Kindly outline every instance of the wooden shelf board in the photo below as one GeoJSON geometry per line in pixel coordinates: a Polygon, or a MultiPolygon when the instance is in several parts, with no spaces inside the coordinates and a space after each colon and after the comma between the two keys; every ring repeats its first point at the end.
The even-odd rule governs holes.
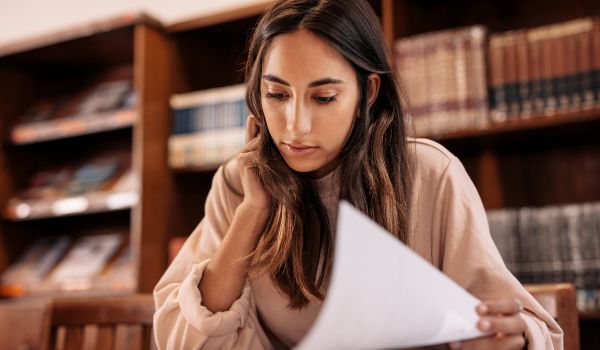
{"type": "Polygon", "coordinates": [[[43,199],[34,200],[14,201],[10,202],[4,209],[3,215],[5,219],[13,221],[27,221],[41,219],[89,214],[116,211],[129,209],[136,205],[139,199],[138,193],[134,191],[124,191],[120,192],[94,192],[72,197],[43,199]]]}
{"type": "Polygon", "coordinates": [[[210,172],[215,171],[225,162],[221,162],[219,163],[214,163],[202,165],[198,165],[196,166],[192,165],[180,167],[171,167],[172,170],[176,173],[185,173],[206,172],[210,172]]]}
{"type": "Polygon", "coordinates": [[[562,112],[552,115],[535,115],[525,119],[508,120],[502,123],[493,124],[488,127],[480,129],[470,129],[447,133],[439,135],[423,135],[425,137],[440,141],[457,140],[471,138],[475,138],[526,131],[556,127],[579,123],[583,123],[600,120],[600,106],[595,106],[594,108],[583,110],[562,112]]]}
{"type": "Polygon", "coordinates": [[[2,57],[55,44],[80,38],[91,36],[95,34],[109,31],[142,23],[152,25],[156,27],[162,27],[162,24],[157,20],[141,12],[136,13],[126,13],[119,16],[103,19],[64,30],[57,31],[49,34],[43,35],[18,42],[0,46],[0,57],[2,57]]]}
{"type": "MultiPolygon", "coordinates": [[[[136,289],[118,289],[113,290],[107,289],[90,289],[88,290],[54,290],[42,292],[35,292],[20,294],[11,294],[10,291],[5,291],[9,293],[1,293],[0,298],[15,300],[20,300],[44,298],[58,299],[63,298],[76,298],[99,297],[104,297],[128,295],[136,293],[136,289]]],[[[1,287],[0,292],[2,292],[1,287]]]]}
{"type": "Polygon", "coordinates": [[[582,320],[593,320],[600,321],[600,311],[586,311],[584,312],[579,312],[579,319],[582,320]]]}
{"type": "Polygon", "coordinates": [[[229,22],[248,17],[259,15],[265,12],[268,7],[272,5],[273,1],[271,0],[267,0],[263,2],[234,9],[230,9],[200,17],[176,23],[167,26],[167,31],[174,33],[197,29],[223,23],[229,22]]]}
{"type": "Polygon", "coordinates": [[[137,112],[133,110],[122,110],[105,115],[91,116],[88,118],[67,118],[35,123],[25,124],[14,127],[11,131],[11,139],[14,145],[22,145],[86,135],[132,127],[138,118],[137,112]]]}

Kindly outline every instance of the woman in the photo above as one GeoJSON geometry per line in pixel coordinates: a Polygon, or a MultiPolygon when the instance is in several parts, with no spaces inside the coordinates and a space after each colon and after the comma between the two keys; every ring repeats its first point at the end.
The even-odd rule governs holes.
{"type": "Polygon", "coordinates": [[[481,300],[479,328],[492,334],[488,337],[451,344],[453,348],[480,349],[562,349],[562,330],[506,269],[490,237],[485,211],[474,187],[458,159],[433,141],[408,138],[396,80],[377,18],[365,1],[322,0],[318,1],[287,0],[277,2],[261,19],[251,40],[246,68],[247,103],[251,112],[247,125],[249,142],[236,158],[217,170],[205,206],[205,216],[155,288],[155,337],[159,348],[180,349],[260,349],[292,347],[302,339],[319,312],[331,271],[333,235],[339,198],[346,199],[481,300]]]}

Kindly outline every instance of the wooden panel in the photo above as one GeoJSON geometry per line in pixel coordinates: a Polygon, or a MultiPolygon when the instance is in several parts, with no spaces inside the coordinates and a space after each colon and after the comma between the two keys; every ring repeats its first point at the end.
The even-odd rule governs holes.
{"type": "Polygon", "coordinates": [[[587,0],[572,1],[566,0],[540,0],[520,1],[516,0],[500,1],[489,1],[459,0],[450,2],[439,0],[422,1],[406,0],[394,0],[394,30],[396,38],[432,31],[477,24],[485,24],[492,31],[502,31],[526,27],[543,25],[587,16],[600,14],[600,6],[597,1],[587,0]]]}
{"type": "Polygon", "coordinates": [[[83,332],[82,327],[66,327],[65,344],[65,350],[79,350],[82,348],[83,332]]]}
{"type": "Polygon", "coordinates": [[[135,31],[135,85],[139,94],[139,108],[140,122],[134,129],[133,152],[133,169],[140,178],[140,203],[132,212],[132,251],[139,274],[138,289],[142,292],[150,292],[162,274],[166,266],[167,221],[166,209],[172,202],[172,179],[167,163],[167,147],[170,130],[170,111],[168,103],[172,90],[169,80],[169,72],[171,52],[171,46],[165,34],[147,26],[138,26],[135,31]]]}
{"type": "Polygon", "coordinates": [[[271,0],[262,0],[265,2],[250,5],[205,16],[187,21],[176,23],[167,27],[169,32],[181,32],[206,27],[217,24],[234,21],[240,19],[260,15],[275,1],[271,0]]]}
{"type": "Polygon", "coordinates": [[[111,326],[99,326],[98,329],[96,348],[98,350],[112,350],[114,346],[114,335],[115,331],[114,326],[110,325],[111,326]]]}
{"type": "Polygon", "coordinates": [[[43,339],[46,339],[47,331],[49,327],[49,314],[45,300],[31,300],[20,302],[10,301],[0,302],[0,337],[1,343],[0,348],[5,349],[19,349],[22,347],[28,347],[31,349],[38,349],[43,347],[43,339]]]}
{"type": "Polygon", "coordinates": [[[387,44],[390,49],[393,47],[395,37],[394,30],[394,20],[395,22],[394,13],[394,0],[381,0],[381,5],[382,9],[381,18],[383,34],[387,44]]]}
{"type": "Polygon", "coordinates": [[[576,292],[573,284],[550,284],[526,285],[526,288],[557,321],[564,332],[564,350],[578,350],[580,346],[578,315],[576,303],[576,292]]]}
{"type": "Polygon", "coordinates": [[[57,300],[53,302],[52,313],[52,325],[61,325],[72,326],[84,324],[94,324],[99,325],[108,324],[112,324],[116,322],[123,323],[151,324],[154,311],[153,299],[151,295],[130,295],[132,296],[112,297],[104,297],[80,299],[68,300],[57,300]]]}
{"type": "Polygon", "coordinates": [[[83,337],[81,350],[95,350],[97,349],[98,331],[98,327],[94,325],[85,325],[83,329],[83,337]]]}
{"type": "MultiPolygon", "coordinates": [[[[63,51],[63,57],[67,57],[67,54],[73,46],[84,45],[92,50],[88,51],[77,48],[77,53],[84,54],[84,57],[93,57],[95,46],[107,47],[111,41],[115,45],[122,42],[123,37],[118,35],[112,35],[124,28],[132,28],[134,24],[143,23],[157,27],[162,26],[158,21],[142,13],[135,13],[116,17],[98,20],[65,30],[58,31],[15,43],[8,44],[0,47],[0,57],[12,55],[17,55],[21,53],[45,56],[49,50],[55,50],[55,52],[63,51]]],[[[132,45],[125,43],[117,48],[125,48],[129,47],[130,57],[132,45]]],[[[78,55],[69,59],[81,60],[81,56],[78,55]]],[[[94,59],[111,59],[111,57],[97,57],[94,59]]]]}

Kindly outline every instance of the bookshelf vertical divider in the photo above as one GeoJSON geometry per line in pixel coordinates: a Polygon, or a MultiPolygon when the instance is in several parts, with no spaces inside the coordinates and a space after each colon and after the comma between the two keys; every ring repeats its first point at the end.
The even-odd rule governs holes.
{"type": "Polygon", "coordinates": [[[140,202],[132,211],[132,238],[136,268],[138,272],[138,292],[151,292],[166,267],[167,226],[168,217],[165,213],[165,205],[171,204],[172,188],[171,175],[167,166],[167,144],[170,131],[170,112],[167,100],[171,94],[170,74],[171,44],[168,37],[164,31],[147,25],[140,25],[135,28],[134,37],[134,49],[135,83],[139,92],[139,123],[134,127],[133,144],[133,167],[140,178],[140,202]]]}

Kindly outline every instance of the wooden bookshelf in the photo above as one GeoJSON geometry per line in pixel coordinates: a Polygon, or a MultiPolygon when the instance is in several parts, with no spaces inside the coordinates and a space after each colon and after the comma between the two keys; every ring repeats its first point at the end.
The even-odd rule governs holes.
{"type": "Polygon", "coordinates": [[[116,227],[126,236],[123,241],[130,245],[136,283],[132,290],[84,290],[77,295],[150,292],[166,267],[167,218],[162,214],[164,202],[170,202],[171,190],[166,155],[169,125],[168,99],[171,93],[169,89],[170,39],[160,23],[145,14],[135,13],[106,19],[0,48],[0,134],[0,207],[3,213],[0,223],[0,271],[4,271],[33,242],[44,235],[67,234],[75,237],[116,227]],[[13,201],[37,168],[82,162],[97,152],[127,153],[135,188],[93,192],[35,200],[13,201]],[[100,82],[118,79],[130,79],[136,94],[134,107],[96,115],[80,115],[35,123],[17,124],[20,116],[37,100],[80,95],[100,82]]]}
{"type": "MultiPolygon", "coordinates": [[[[460,159],[476,186],[486,209],[515,208],[526,206],[539,206],[600,201],[600,187],[597,182],[600,175],[600,124],[600,106],[596,105],[592,109],[558,112],[552,115],[538,115],[523,119],[515,119],[478,129],[469,129],[436,135],[423,135],[441,143],[460,159]]],[[[575,4],[566,0],[534,1],[477,2],[469,0],[456,3],[384,0],[385,10],[393,13],[383,31],[394,40],[422,33],[481,24],[485,25],[491,33],[541,26],[600,14],[600,4],[583,0],[575,4]]],[[[597,348],[599,316],[597,312],[580,313],[581,349],[597,348]]]]}
{"type": "MultiPolygon", "coordinates": [[[[4,208],[37,164],[48,164],[55,160],[66,161],[97,148],[117,147],[131,152],[133,170],[138,180],[137,203],[121,210],[110,210],[106,207],[73,215],[41,215],[20,221],[10,217],[0,220],[0,272],[17,259],[22,250],[43,231],[62,232],[76,227],[77,235],[92,227],[116,224],[127,227],[137,274],[136,292],[150,292],[167,265],[167,243],[170,237],[190,234],[202,217],[205,199],[218,164],[170,169],[167,163],[167,146],[171,128],[169,99],[172,95],[242,83],[247,41],[259,17],[273,1],[258,3],[171,25],[165,31],[156,20],[142,14],[129,14],[0,48],[0,135],[0,208],[4,208]],[[111,115],[122,124],[110,124],[111,116],[100,126],[70,127],[67,120],[40,126],[42,133],[14,127],[14,119],[38,98],[77,90],[113,69],[131,78],[139,95],[135,111],[123,111],[127,117],[111,115]],[[16,143],[11,134],[16,132],[26,134],[16,143]]],[[[564,112],[549,116],[537,116],[491,125],[484,129],[473,129],[438,135],[424,135],[442,143],[461,160],[476,186],[487,209],[600,201],[600,137],[600,108],[588,110],[564,112]]],[[[489,3],[466,0],[459,3],[381,0],[370,0],[371,4],[379,18],[390,50],[396,39],[426,32],[483,23],[493,32],[543,25],[581,17],[600,14],[600,5],[589,1],[578,2],[576,6],[565,0],[510,1],[489,3]]],[[[587,312],[580,315],[581,320],[589,323],[600,319],[597,312],[587,312]]],[[[591,326],[581,332],[598,331],[591,326]]]]}

